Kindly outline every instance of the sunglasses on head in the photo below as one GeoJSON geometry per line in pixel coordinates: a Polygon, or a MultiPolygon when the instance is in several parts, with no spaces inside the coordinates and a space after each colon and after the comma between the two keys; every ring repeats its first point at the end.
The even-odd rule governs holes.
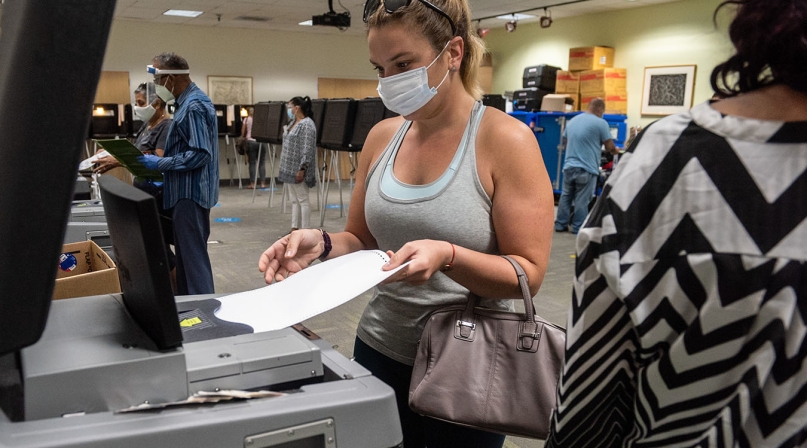
{"type": "MultiPolygon", "coordinates": [[[[413,0],[384,0],[384,8],[387,13],[392,14],[402,8],[409,6],[413,0]]],[[[457,30],[455,24],[449,15],[427,0],[419,0],[422,4],[443,16],[450,24],[452,31],[452,35],[456,35],[457,30]]],[[[379,8],[381,0],[367,0],[364,5],[363,20],[366,23],[369,16],[371,15],[379,8]]]]}

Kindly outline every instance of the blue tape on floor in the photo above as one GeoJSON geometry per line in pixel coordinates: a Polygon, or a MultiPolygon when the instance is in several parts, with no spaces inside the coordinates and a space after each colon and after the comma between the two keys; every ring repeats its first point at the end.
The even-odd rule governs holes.
{"type": "Polygon", "coordinates": [[[327,206],[326,204],[326,209],[340,209],[341,207],[341,205],[337,204],[328,204],[327,206]]]}
{"type": "Polygon", "coordinates": [[[217,203],[213,206],[215,207],[219,207],[222,205],[219,203],[217,203]]]}
{"type": "Polygon", "coordinates": [[[242,218],[232,217],[222,217],[218,218],[214,218],[214,222],[229,223],[233,223],[240,222],[242,218]]]}

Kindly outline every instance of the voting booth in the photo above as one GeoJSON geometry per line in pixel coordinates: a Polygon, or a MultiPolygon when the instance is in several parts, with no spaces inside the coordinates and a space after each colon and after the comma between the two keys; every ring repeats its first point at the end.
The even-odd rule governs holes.
{"type": "Polygon", "coordinates": [[[279,101],[256,103],[254,107],[253,123],[252,128],[252,136],[256,141],[264,143],[278,144],[282,143],[283,131],[283,127],[286,123],[287,119],[285,109],[285,102],[279,101]]]}
{"type": "Polygon", "coordinates": [[[366,98],[357,101],[356,111],[353,128],[349,145],[349,148],[356,150],[361,150],[367,137],[372,127],[384,119],[386,108],[380,98],[366,98]]]}
{"type": "Polygon", "coordinates": [[[0,194],[0,207],[16,212],[0,215],[0,398],[0,447],[266,447],[300,448],[305,447],[398,447],[402,441],[393,391],[359,365],[342,356],[308,330],[291,327],[258,333],[243,325],[227,325],[215,320],[216,296],[174,297],[170,292],[165,249],[154,198],[109,176],[101,179],[103,202],[112,238],[122,293],[52,301],[56,267],[69,214],[75,175],[90,120],[86,111],[91,107],[114,12],[114,2],[87,0],[79,3],[45,0],[38,2],[9,2],[3,7],[0,47],[0,128],[5,143],[0,155],[0,174],[9,182],[0,194]],[[27,176],[19,167],[28,164],[31,146],[41,148],[50,162],[40,167],[40,176],[27,176]],[[36,121],[52,124],[42,129],[24,125],[36,121]],[[29,57],[35,45],[39,58],[29,57]],[[45,36],[50,45],[38,45],[45,36]]]}
{"type": "Polygon", "coordinates": [[[216,114],[217,130],[219,137],[227,135],[228,131],[227,122],[227,110],[228,106],[223,104],[213,104],[216,114]]]}

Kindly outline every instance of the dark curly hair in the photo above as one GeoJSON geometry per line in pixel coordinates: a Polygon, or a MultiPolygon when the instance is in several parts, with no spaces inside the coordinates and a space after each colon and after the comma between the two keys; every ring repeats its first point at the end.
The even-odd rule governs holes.
{"type": "Polygon", "coordinates": [[[726,0],[720,4],[714,14],[713,20],[716,24],[719,10],[731,4],[737,7],[736,15],[729,28],[729,36],[736,50],[733,56],[713,70],[710,81],[715,92],[728,97],[755,90],[774,84],[781,84],[803,93],[807,93],[807,72],[802,65],[807,59],[807,0],[726,0]]]}

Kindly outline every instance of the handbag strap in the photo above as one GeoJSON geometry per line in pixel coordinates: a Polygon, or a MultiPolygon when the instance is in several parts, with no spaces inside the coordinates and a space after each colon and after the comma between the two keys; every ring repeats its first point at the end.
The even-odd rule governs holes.
{"type": "Polygon", "coordinates": [[[516,272],[524,303],[526,317],[528,322],[534,322],[534,304],[530,293],[527,275],[518,262],[514,259],[508,256],[504,255],[503,258],[510,262],[516,272]]]}
{"type": "MultiPolygon", "coordinates": [[[[516,272],[524,303],[525,311],[525,321],[534,324],[535,322],[535,307],[529,289],[528,279],[526,273],[516,260],[506,255],[501,256],[508,261],[512,265],[516,272]]],[[[480,297],[475,294],[471,294],[469,299],[461,321],[458,321],[458,326],[465,324],[471,325],[473,321],[473,310],[479,303],[480,297]]]]}

